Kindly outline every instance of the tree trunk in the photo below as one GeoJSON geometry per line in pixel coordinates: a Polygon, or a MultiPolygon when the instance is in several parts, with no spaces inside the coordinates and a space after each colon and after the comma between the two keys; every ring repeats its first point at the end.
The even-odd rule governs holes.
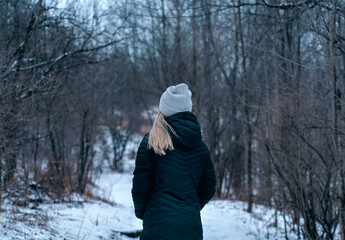
{"type": "Polygon", "coordinates": [[[82,126],[82,130],[80,138],[80,146],[79,161],[78,184],[78,190],[83,194],[85,189],[84,188],[84,177],[86,166],[86,159],[85,148],[88,146],[85,146],[86,125],[87,111],[84,111],[83,115],[82,126]]]}
{"type": "Polygon", "coordinates": [[[194,90],[193,92],[194,103],[193,110],[195,112],[196,116],[199,116],[200,111],[198,103],[199,103],[199,94],[197,78],[197,52],[196,48],[197,38],[197,26],[195,14],[196,14],[196,0],[193,0],[192,11],[192,32],[193,30],[192,39],[193,37],[192,44],[192,56],[193,54],[192,61],[192,70],[191,89],[194,90]]]}
{"type": "Polygon", "coordinates": [[[16,157],[15,153],[7,152],[5,155],[5,159],[6,165],[4,177],[4,185],[5,189],[6,189],[8,185],[11,181],[13,179],[14,175],[17,165],[16,161],[16,157]]]}
{"type": "Polygon", "coordinates": [[[333,141],[335,149],[335,153],[337,165],[338,191],[337,201],[338,205],[338,218],[340,233],[341,240],[345,240],[345,210],[344,171],[344,167],[342,155],[341,142],[341,133],[340,129],[341,125],[341,93],[339,80],[338,78],[336,50],[337,35],[336,34],[336,22],[337,18],[336,11],[337,0],[332,0],[332,19],[330,48],[331,52],[330,58],[332,67],[333,89],[333,141]]]}
{"type": "MultiPolygon", "coordinates": [[[[250,214],[252,212],[253,200],[253,190],[252,167],[252,141],[253,133],[249,113],[249,107],[248,84],[248,78],[246,66],[246,60],[244,42],[242,23],[241,16],[241,7],[238,7],[238,20],[240,39],[241,50],[242,64],[242,72],[243,70],[242,76],[244,91],[244,114],[246,126],[246,132],[247,142],[246,146],[247,150],[247,177],[248,183],[247,181],[248,187],[248,206],[247,210],[250,214]]],[[[240,6],[240,1],[238,3],[240,6]]]]}

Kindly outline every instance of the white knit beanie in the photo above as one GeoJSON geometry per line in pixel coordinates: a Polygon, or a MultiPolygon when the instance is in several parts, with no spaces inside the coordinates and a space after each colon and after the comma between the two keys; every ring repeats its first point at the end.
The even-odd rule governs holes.
{"type": "Polygon", "coordinates": [[[191,111],[192,109],[192,99],[191,101],[192,94],[188,87],[185,83],[182,83],[175,86],[171,86],[167,88],[167,89],[162,95],[160,99],[159,106],[159,110],[163,115],[167,117],[179,112],[191,111]]]}

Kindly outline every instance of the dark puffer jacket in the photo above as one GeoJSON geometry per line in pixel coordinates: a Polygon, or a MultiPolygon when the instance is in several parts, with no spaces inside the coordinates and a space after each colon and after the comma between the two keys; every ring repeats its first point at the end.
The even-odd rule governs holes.
{"type": "Polygon", "coordinates": [[[166,156],[160,156],[155,154],[152,149],[148,149],[148,134],[145,135],[138,149],[134,173],[132,193],[135,209],[135,213],[138,218],[143,219],[143,230],[140,236],[140,240],[199,240],[203,239],[203,234],[200,216],[200,211],[205,205],[214,195],[216,182],[213,164],[211,160],[208,148],[202,140],[200,126],[194,114],[189,112],[181,112],[166,118],[166,120],[173,128],[177,134],[176,136],[170,132],[174,146],[174,150],[166,152],[166,156]]]}

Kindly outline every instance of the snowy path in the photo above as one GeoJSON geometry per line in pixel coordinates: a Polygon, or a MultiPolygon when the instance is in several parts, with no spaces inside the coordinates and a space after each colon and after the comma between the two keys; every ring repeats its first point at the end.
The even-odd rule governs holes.
{"type": "MultiPolygon", "coordinates": [[[[269,235],[271,239],[277,239],[275,235],[276,230],[272,228],[267,229],[267,222],[262,219],[269,219],[271,213],[273,212],[262,207],[256,207],[255,210],[256,214],[249,214],[244,210],[246,206],[243,202],[235,202],[224,200],[219,200],[217,201],[210,201],[201,212],[201,214],[204,232],[204,240],[220,240],[229,239],[240,240],[259,239],[265,235],[266,240],[269,235]],[[258,217],[259,212],[262,216],[258,217]]],[[[104,187],[103,188],[105,196],[109,196],[110,199],[121,205],[127,211],[125,220],[113,228],[119,231],[123,231],[139,229],[142,227],[141,221],[135,218],[131,195],[132,174],[127,173],[121,174],[109,173],[111,174],[105,174],[99,181],[99,185],[104,187]]]]}
{"type": "MultiPolygon", "coordinates": [[[[135,161],[128,156],[124,164],[124,173],[113,173],[106,169],[95,181],[96,187],[91,191],[94,195],[111,202],[115,202],[115,206],[105,201],[85,199],[77,195],[73,197],[73,203],[60,203],[42,204],[36,209],[14,207],[5,203],[0,210],[0,240],[28,240],[94,240],[110,239],[121,240],[139,239],[124,236],[119,232],[133,232],[142,228],[142,221],[135,217],[131,194],[132,177],[135,161]]],[[[245,210],[246,204],[242,202],[234,202],[226,200],[216,200],[207,204],[201,212],[203,226],[204,240],[258,240],[262,239],[275,240],[284,240],[282,229],[268,227],[273,221],[273,211],[264,207],[254,205],[253,214],[248,214],[245,210]]],[[[128,145],[126,156],[136,150],[142,137],[138,136],[128,145]]],[[[277,222],[282,223],[281,217],[277,222]]],[[[289,236],[291,240],[297,239],[289,236]]]]}
{"type": "MultiPolygon", "coordinates": [[[[109,204],[101,201],[90,201],[83,203],[42,204],[38,210],[22,209],[21,210],[25,216],[32,216],[32,221],[14,221],[10,224],[5,225],[8,222],[4,213],[0,213],[0,224],[6,227],[0,228],[0,240],[4,239],[60,239],[75,240],[117,239],[126,240],[139,238],[131,238],[123,236],[118,232],[126,232],[138,230],[142,229],[142,221],[138,219],[134,216],[134,212],[131,195],[132,175],[130,170],[125,173],[118,173],[104,172],[96,182],[98,188],[93,192],[97,195],[105,199],[115,202],[115,207],[109,204]],[[46,218],[46,225],[37,222],[37,217],[46,218]]],[[[267,221],[272,215],[272,211],[264,208],[256,206],[254,209],[255,214],[249,214],[244,210],[246,206],[243,202],[219,201],[212,201],[204,207],[201,213],[204,232],[204,240],[228,240],[283,239],[281,232],[273,228],[267,228],[267,224],[272,221],[267,221]]]]}

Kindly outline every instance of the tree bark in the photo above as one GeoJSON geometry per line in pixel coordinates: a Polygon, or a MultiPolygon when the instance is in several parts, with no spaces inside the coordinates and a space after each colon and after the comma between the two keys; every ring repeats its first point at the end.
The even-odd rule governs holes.
{"type": "Polygon", "coordinates": [[[338,205],[338,218],[340,233],[341,240],[345,240],[345,210],[344,171],[344,166],[342,154],[341,139],[341,130],[340,132],[341,124],[341,110],[342,112],[341,103],[341,94],[340,85],[338,77],[337,65],[337,51],[336,46],[337,42],[336,27],[337,17],[336,10],[337,0],[332,0],[332,19],[331,34],[330,49],[331,51],[330,58],[332,66],[333,90],[333,142],[334,146],[337,165],[338,191],[337,201],[338,205]]]}
{"type": "MultiPolygon", "coordinates": [[[[245,53],[244,40],[242,23],[241,14],[241,7],[238,7],[238,20],[240,39],[241,50],[242,64],[242,78],[244,90],[244,115],[246,127],[246,134],[247,142],[246,140],[247,156],[247,177],[248,183],[247,181],[248,187],[248,205],[247,210],[250,214],[252,212],[253,200],[253,190],[252,167],[252,143],[253,133],[251,124],[251,120],[249,114],[249,107],[248,84],[248,79],[246,58],[245,53]]],[[[238,3],[240,4],[240,0],[238,3]]]]}

